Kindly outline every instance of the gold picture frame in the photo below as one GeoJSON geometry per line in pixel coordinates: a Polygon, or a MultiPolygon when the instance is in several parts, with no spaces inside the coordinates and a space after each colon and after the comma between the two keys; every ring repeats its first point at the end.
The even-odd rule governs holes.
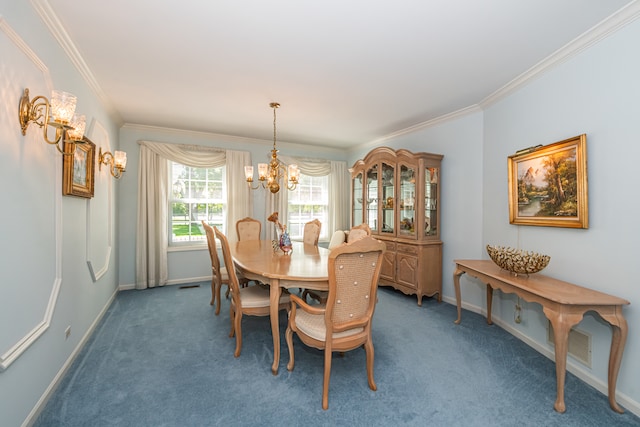
{"type": "Polygon", "coordinates": [[[63,195],[73,196],[87,198],[92,198],[94,194],[95,160],[95,144],[86,138],[83,138],[84,143],[76,143],[73,156],[69,155],[63,156],[63,195]]]}
{"type": "Polygon", "coordinates": [[[588,195],[586,133],[553,144],[528,148],[508,157],[509,193],[509,219],[511,224],[556,227],[579,228],[588,228],[588,195]]]}

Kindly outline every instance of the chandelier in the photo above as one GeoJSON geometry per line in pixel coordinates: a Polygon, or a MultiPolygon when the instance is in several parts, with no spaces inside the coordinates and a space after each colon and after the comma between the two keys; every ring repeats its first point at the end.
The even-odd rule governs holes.
{"type": "Polygon", "coordinates": [[[252,187],[254,170],[253,166],[245,166],[245,175],[247,183],[251,189],[265,188],[269,189],[271,193],[276,194],[280,189],[280,181],[282,180],[285,187],[289,190],[294,190],[298,184],[299,172],[297,165],[292,164],[287,167],[281,163],[277,156],[278,151],[276,148],[276,109],[281,105],[277,102],[273,102],[269,104],[273,111],[273,147],[271,151],[271,159],[269,163],[262,163],[258,164],[258,175],[259,185],[252,187]]]}

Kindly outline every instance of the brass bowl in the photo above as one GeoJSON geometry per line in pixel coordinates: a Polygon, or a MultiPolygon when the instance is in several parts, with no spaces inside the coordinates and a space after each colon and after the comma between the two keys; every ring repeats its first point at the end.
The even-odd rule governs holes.
{"type": "Polygon", "coordinates": [[[487,245],[487,251],[493,262],[501,268],[516,274],[529,274],[536,273],[544,269],[548,264],[550,260],[550,256],[527,251],[518,250],[510,247],[495,246],[487,245]]]}

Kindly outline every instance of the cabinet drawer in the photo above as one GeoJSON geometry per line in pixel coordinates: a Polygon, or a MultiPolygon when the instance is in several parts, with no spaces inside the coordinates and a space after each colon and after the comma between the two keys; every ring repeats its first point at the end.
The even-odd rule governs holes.
{"type": "Polygon", "coordinates": [[[418,249],[416,246],[398,243],[397,246],[397,251],[400,252],[413,255],[417,255],[418,253],[418,249]]]}
{"type": "Polygon", "coordinates": [[[383,242],[386,244],[386,251],[391,252],[395,252],[396,250],[396,243],[387,241],[383,242]]]}

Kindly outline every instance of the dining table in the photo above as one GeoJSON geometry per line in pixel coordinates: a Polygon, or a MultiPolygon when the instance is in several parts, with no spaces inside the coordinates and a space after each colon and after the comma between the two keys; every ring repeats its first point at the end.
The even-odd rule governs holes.
{"type": "Polygon", "coordinates": [[[271,240],[244,240],[230,245],[232,257],[237,271],[247,279],[261,282],[270,286],[270,319],[274,348],[272,370],[273,375],[278,375],[280,351],[279,317],[278,312],[279,300],[283,289],[296,288],[301,288],[317,290],[328,290],[328,260],[329,250],[315,245],[298,242],[292,242],[292,250],[286,254],[278,248],[274,248],[271,240]]]}

